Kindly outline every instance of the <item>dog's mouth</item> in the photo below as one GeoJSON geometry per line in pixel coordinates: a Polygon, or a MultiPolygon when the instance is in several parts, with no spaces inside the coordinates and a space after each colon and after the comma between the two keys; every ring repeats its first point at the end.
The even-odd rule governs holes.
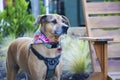
{"type": "Polygon", "coordinates": [[[55,29],[54,33],[57,37],[58,36],[65,34],[67,34],[68,28],[70,27],[66,26],[61,26],[63,27],[59,27],[56,31],[55,29]]]}

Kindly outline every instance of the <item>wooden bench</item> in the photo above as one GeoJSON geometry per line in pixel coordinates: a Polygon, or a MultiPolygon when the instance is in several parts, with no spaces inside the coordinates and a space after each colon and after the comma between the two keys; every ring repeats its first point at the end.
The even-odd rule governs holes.
{"type": "Polygon", "coordinates": [[[82,0],[86,25],[86,27],[87,33],[90,38],[90,44],[91,54],[93,69],[93,73],[89,79],[90,80],[120,80],[120,2],[95,2],[92,0],[82,0]],[[97,39],[98,38],[100,39],[97,39]],[[100,76],[97,76],[98,75],[100,76]]]}

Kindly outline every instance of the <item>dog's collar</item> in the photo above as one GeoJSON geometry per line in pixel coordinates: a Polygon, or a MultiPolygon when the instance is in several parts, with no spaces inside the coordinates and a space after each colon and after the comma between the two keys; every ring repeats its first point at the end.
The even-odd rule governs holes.
{"type": "Polygon", "coordinates": [[[53,48],[57,48],[57,49],[60,53],[62,50],[62,48],[59,42],[55,43],[42,43],[43,45],[49,49],[53,48]]]}
{"type": "Polygon", "coordinates": [[[58,48],[60,46],[59,42],[55,43],[42,43],[45,47],[50,48],[58,48]]]}

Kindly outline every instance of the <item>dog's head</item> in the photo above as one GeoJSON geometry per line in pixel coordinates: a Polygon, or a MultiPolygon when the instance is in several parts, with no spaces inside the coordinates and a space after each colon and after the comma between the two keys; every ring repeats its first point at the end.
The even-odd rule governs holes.
{"type": "Polygon", "coordinates": [[[42,15],[38,16],[38,17],[35,22],[35,24],[40,24],[40,29],[44,34],[48,34],[56,36],[59,36],[63,34],[66,34],[69,27],[69,23],[68,19],[64,16],[63,16],[56,14],[46,14],[42,15]]]}

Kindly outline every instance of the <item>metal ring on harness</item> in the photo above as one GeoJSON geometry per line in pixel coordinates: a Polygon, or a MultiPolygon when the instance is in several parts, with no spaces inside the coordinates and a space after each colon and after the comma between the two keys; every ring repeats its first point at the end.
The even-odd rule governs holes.
{"type": "Polygon", "coordinates": [[[56,57],[52,58],[45,57],[40,54],[38,54],[40,53],[36,51],[32,46],[34,44],[30,44],[29,49],[31,49],[31,50],[36,57],[40,60],[43,60],[47,67],[47,73],[46,71],[47,75],[46,73],[46,79],[50,79],[52,76],[53,78],[53,76],[55,72],[56,67],[59,63],[59,59],[61,56],[61,54],[57,55],[56,57]]]}

